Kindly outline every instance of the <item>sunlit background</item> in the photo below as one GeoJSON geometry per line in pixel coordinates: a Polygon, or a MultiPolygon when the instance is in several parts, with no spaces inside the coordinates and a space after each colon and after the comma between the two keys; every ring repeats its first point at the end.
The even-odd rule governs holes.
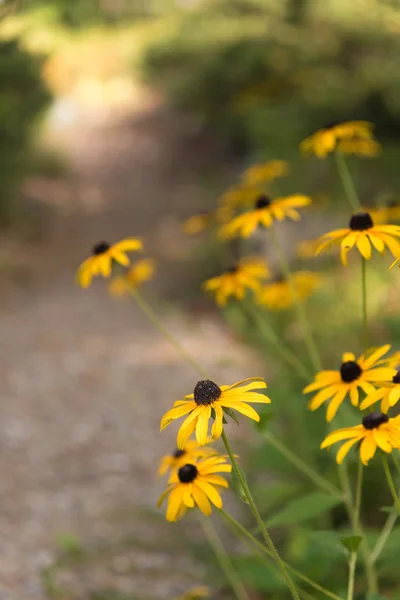
{"type": "MultiPolygon", "coordinates": [[[[356,259],[343,271],[335,258],[298,258],[296,244],[348,223],[348,208],[332,161],[301,157],[298,144],[304,137],[331,123],[356,119],[371,120],[384,152],[374,159],[351,157],[349,163],[363,207],[394,205],[399,201],[400,119],[400,7],[396,0],[84,0],[4,0],[0,2],[0,436],[0,530],[1,534],[0,589],[1,600],[148,600],[198,597],[187,591],[206,584],[211,599],[233,598],[194,522],[167,524],[155,504],[162,486],[156,476],[160,456],[174,449],[175,430],[159,433],[159,418],[176,400],[192,390],[198,378],[128,299],[112,299],[103,280],[82,291],[74,281],[77,267],[97,242],[138,235],[145,243],[146,255],[156,260],[158,270],[144,292],[166,325],[218,380],[229,382],[258,374],[267,377],[282,429],[288,436],[306,402],[295,374],[275,384],[283,370],[260,331],[233,305],[220,313],[201,290],[201,282],[230,266],[225,247],[208,235],[186,236],[181,223],[193,214],[214,209],[223,191],[236,184],[244,169],[261,160],[287,159],[292,167],[279,192],[310,194],[314,203],[300,224],[285,224],[279,233],[294,267],[319,271],[324,283],[307,305],[324,358],[338,362],[343,351],[360,351],[359,267],[356,259]]],[[[248,466],[266,519],[287,499],[310,490],[250,427],[231,428],[248,466]]],[[[389,339],[398,350],[400,277],[387,271],[377,259],[368,277],[370,312],[375,343],[389,339]]],[[[330,578],[337,557],[325,541],[307,536],[307,524],[316,508],[292,525],[287,554],[295,561],[312,560],[315,578],[330,578]]],[[[225,530],[237,566],[254,599],[287,597],[280,581],[248,557],[225,530]]],[[[291,314],[280,312],[269,315],[277,332],[296,350],[302,336],[291,314]]],[[[304,458],[320,444],[320,419],[316,416],[295,441],[304,458]]],[[[261,250],[269,256],[269,245],[258,234],[241,251],[261,250]]],[[[238,516],[245,508],[233,498],[227,501],[238,516]]],[[[398,554],[400,532],[389,557],[398,554]]]]}

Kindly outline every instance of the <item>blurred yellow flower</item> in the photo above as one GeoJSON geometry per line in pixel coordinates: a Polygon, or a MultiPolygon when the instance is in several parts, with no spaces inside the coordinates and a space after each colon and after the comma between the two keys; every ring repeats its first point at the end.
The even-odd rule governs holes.
{"type": "Polygon", "coordinates": [[[359,156],[372,157],[378,156],[381,153],[382,149],[379,143],[373,139],[367,137],[355,136],[357,137],[341,139],[337,145],[338,150],[344,154],[354,154],[359,156]]]}
{"type": "Polygon", "coordinates": [[[101,242],[94,246],[92,255],[81,264],[78,270],[76,278],[81,287],[85,288],[89,287],[94,276],[101,275],[106,278],[111,277],[112,267],[112,262],[114,261],[126,267],[131,263],[126,253],[132,251],[137,251],[142,249],[142,242],[136,238],[127,238],[115,244],[111,245],[106,242],[101,242]]]}
{"type": "Polygon", "coordinates": [[[224,472],[230,473],[233,467],[226,462],[226,456],[219,455],[200,459],[196,459],[191,462],[184,465],[172,473],[168,482],[168,487],[161,496],[158,502],[158,507],[169,494],[166,516],[167,520],[173,522],[178,520],[184,516],[188,508],[193,508],[196,506],[207,516],[211,515],[212,509],[210,502],[220,509],[223,506],[221,497],[215,486],[228,488],[228,482],[221,476],[217,473],[224,472]]]}
{"type": "Polygon", "coordinates": [[[215,295],[216,303],[220,306],[225,306],[227,302],[230,298],[235,298],[241,301],[245,296],[247,289],[257,293],[261,288],[261,281],[270,278],[270,271],[267,262],[260,257],[248,257],[239,260],[237,264],[221,275],[211,278],[203,283],[203,288],[207,291],[215,295]]]}
{"type": "Polygon", "coordinates": [[[319,158],[324,158],[336,148],[340,140],[371,138],[372,132],[373,124],[365,121],[350,121],[324,128],[318,131],[301,142],[300,147],[301,151],[305,153],[313,153],[319,158]]]}
{"type": "Polygon", "coordinates": [[[285,310],[290,309],[297,300],[304,300],[311,296],[322,284],[322,278],[320,274],[308,271],[299,271],[292,274],[292,285],[283,277],[278,278],[271,282],[264,285],[261,291],[257,296],[257,302],[271,310],[285,310]]]}
{"type": "Polygon", "coordinates": [[[200,598],[206,598],[210,597],[211,593],[210,587],[202,586],[195,586],[186,591],[183,595],[179,596],[176,600],[196,600],[200,598]]]}
{"type": "MultiPolygon", "coordinates": [[[[206,445],[200,446],[196,440],[188,440],[183,449],[175,449],[173,453],[165,455],[161,459],[158,471],[158,475],[162,476],[170,470],[172,471],[178,469],[185,464],[199,458],[207,456],[218,455],[218,451],[206,445]]],[[[211,438],[205,441],[207,445],[212,442],[211,438]]]]}
{"type": "MultiPolygon", "coordinates": [[[[319,238],[318,243],[317,254],[328,248],[333,244],[340,244],[341,248],[340,254],[343,265],[347,266],[347,254],[355,245],[362,256],[366,259],[370,259],[372,254],[373,247],[382,254],[387,246],[395,257],[400,257],[400,244],[393,236],[400,237],[400,226],[392,225],[375,225],[369,212],[361,212],[352,215],[348,228],[336,230],[323,235],[319,238]]],[[[395,260],[391,267],[392,268],[396,262],[395,260]]]]}
{"type": "Polygon", "coordinates": [[[369,460],[374,456],[377,449],[378,448],[387,453],[391,453],[391,450],[400,448],[400,416],[394,418],[390,418],[385,414],[372,412],[366,415],[362,420],[362,424],[352,427],[339,429],[329,434],[321,444],[321,449],[327,448],[339,441],[348,440],[341,447],[337,453],[336,458],[336,463],[341,464],[351,448],[358,442],[362,442],[359,447],[361,461],[364,465],[368,465],[369,460]]]}
{"type": "Polygon", "coordinates": [[[225,207],[235,208],[246,205],[254,204],[262,192],[258,187],[247,185],[239,185],[231,188],[224,192],[220,198],[220,202],[221,206],[227,206],[225,207]]]}
{"type": "Polygon", "coordinates": [[[375,224],[380,224],[400,221],[400,203],[397,201],[384,206],[367,209],[371,216],[375,224]]]}
{"type": "Polygon", "coordinates": [[[271,399],[257,391],[267,388],[265,381],[261,378],[247,378],[229,386],[219,386],[211,380],[202,380],[197,383],[193,393],[186,396],[184,400],[175,401],[173,408],[165,413],[161,420],[160,431],[164,430],[171,422],[183,416],[188,415],[179,429],[177,439],[177,445],[179,449],[184,448],[191,434],[196,430],[196,439],[201,446],[207,442],[209,421],[214,414],[214,421],[211,431],[211,436],[214,441],[221,436],[223,429],[224,408],[232,409],[258,422],[260,418],[258,414],[248,403],[270,403],[271,399]]]}
{"type": "Polygon", "coordinates": [[[253,165],[246,170],[243,174],[244,183],[250,185],[256,185],[268,182],[287,175],[289,171],[289,165],[287,162],[280,160],[271,160],[266,162],[253,165]]]}
{"type": "Polygon", "coordinates": [[[310,401],[308,408],[313,411],[321,407],[324,403],[330,400],[326,416],[328,423],[334,418],[338,409],[349,393],[352,406],[359,406],[359,387],[367,395],[374,394],[376,387],[372,384],[391,381],[396,372],[392,367],[377,367],[383,357],[390,349],[390,345],[385,345],[373,351],[356,359],[354,353],[344,353],[342,357],[342,363],[339,370],[325,370],[317,373],[313,382],[303,389],[303,393],[318,392],[310,401]]]}
{"type": "Polygon", "coordinates": [[[396,405],[400,398],[400,371],[398,371],[393,377],[391,382],[383,382],[380,388],[367,396],[360,405],[360,410],[364,410],[379,401],[381,401],[380,411],[384,413],[387,413],[391,407],[396,405]]]}
{"type": "Polygon", "coordinates": [[[185,220],[182,224],[182,229],[185,234],[190,235],[195,235],[202,232],[207,229],[213,219],[213,214],[210,212],[204,212],[192,216],[185,220]]]}
{"type": "Polygon", "coordinates": [[[283,221],[286,217],[296,221],[300,219],[300,214],[296,209],[310,204],[311,200],[308,196],[302,195],[292,195],[287,197],[277,198],[273,200],[264,195],[258,197],[253,209],[242,214],[236,217],[229,223],[221,227],[219,233],[221,238],[226,239],[239,236],[247,238],[255,231],[258,226],[270,227],[274,220],[283,221]]]}
{"type": "Polygon", "coordinates": [[[304,240],[298,243],[296,253],[299,258],[309,259],[310,258],[314,258],[318,247],[318,240],[304,240]]]}
{"type": "Polygon", "coordinates": [[[109,284],[109,290],[112,295],[119,297],[125,294],[129,291],[138,287],[143,283],[151,280],[155,270],[155,261],[152,259],[143,259],[136,262],[125,274],[114,277],[109,284]]]}

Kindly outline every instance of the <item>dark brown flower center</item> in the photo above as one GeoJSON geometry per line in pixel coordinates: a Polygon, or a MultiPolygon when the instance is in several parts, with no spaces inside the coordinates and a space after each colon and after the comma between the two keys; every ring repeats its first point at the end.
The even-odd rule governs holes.
{"type": "Polygon", "coordinates": [[[271,202],[271,199],[265,195],[264,194],[260,196],[259,196],[255,204],[255,208],[258,209],[262,209],[267,207],[270,206],[271,202]]]}
{"type": "Polygon", "coordinates": [[[400,384],[400,371],[397,371],[396,375],[394,376],[393,377],[392,382],[396,384],[400,384]]]}
{"type": "Polygon", "coordinates": [[[372,228],[374,225],[372,218],[370,214],[366,212],[358,212],[360,213],[353,214],[350,220],[349,224],[349,228],[354,231],[363,231],[372,228]]]}
{"type": "Polygon", "coordinates": [[[186,451],[182,449],[176,449],[172,454],[173,457],[177,459],[178,458],[183,457],[181,456],[185,455],[186,451]]]}
{"type": "Polygon", "coordinates": [[[227,269],[226,272],[230,274],[234,274],[237,273],[238,269],[238,268],[237,264],[236,266],[232,266],[227,269]]]}
{"type": "Polygon", "coordinates": [[[362,373],[362,370],[358,363],[354,361],[347,361],[341,364],[340,373],[342,381],[346,383],[350,383],[354,381],[359,378],[362,373]]]}
{"type": "Polygon", "coordinates": [[[103,241],[94,246],[93,249],[93,254],[95,255],[99,255],[108,251],[110,247],[110,246],[107,242],[103,241]]]}
{"type": "Polygon", "coordinates": [[[221,389],[217,384],[210,380],[200,380],[196,385],[194,391],[194,400],[197,405],[209,405],[219,398],[221,394],[221,389]]]}
{"type": "Polygon", "coordinates": [[[389,421],[388,415],[382,413],[372,412],[364,417],[362,420],[362,424],[366,430],[370,430],[374,429],[380,426],[380,425],[389,421]]]}
{"type": "Polygon", "coordinates": [[[181,483],[190,483],[195,480],[196,476],[197,478],[198,471],[195,465],[189,464],[185,465],[179,469],[178,473],[178,477],[181,483]]]}

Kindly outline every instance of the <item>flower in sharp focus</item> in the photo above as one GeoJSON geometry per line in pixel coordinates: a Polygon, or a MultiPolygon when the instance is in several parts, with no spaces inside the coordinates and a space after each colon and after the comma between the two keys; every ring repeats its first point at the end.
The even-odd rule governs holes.
{"type": "Polygon", "coordinates": [[[226,239],[239,236],[246,238],[250,236],[259,226],[269,227],[273,224],[274,220],[281,221],[288,218],[296,221],[300,219],[300,214],[296,209],[310,204],[311,200],[308,196],[302,195],[293,195],[286,197],[272,199],[263,194],[258,197],[254,206],[252,209],[237,216],[229,223],[221,227],[219,234],[221,238],[226,239]]]}
{"type": "Polygon", "coordinates": [[[340,140],[359,139],[368,139],[372,137],[372,132],[373,124],[365,121],[350,121],[326,127],[318,131],[301,142],[300,147],[301,151],[305,153],[313,153],[319,158],[324,158],[330,153],[334,151],[337,145],[340,140]]]}
{"type": "Polygon", "coordinates": [[[319,244],[316,253],[318,254],[328,248],[333,244],[340,244],[341,249],[340,254],[343,265],[347,266],[347,254],[355,245],[362,256],[366,259],[370,259],[372,254],[372,248],[375,248],[378,252],[383,253],[386,246],[396,258],[400,255],[400,242],[394,238],[400,236],[400,226],[394,225],[375,225],[369,212],[360,212],[352,215],[348,228],[336,230],[323,235],[318,240],[319,244]]]}
{"type": "Polygon", "coordinates": [[[265,183],[287,175],[289,171],[289,165],[286,161],[278,160],[271,160],[266,162],[253,165],[246,170],[243,174],[243,179],[246,185],[257,185],[261,183],[265,183]]]}
{"type": "Polygon", "coordinates": [[[214,422],[211,431],[211,436],[214,441],[221,436],[223,429],[224,409],[232,409],[258,422],[260,418],[258,414],[249,404],[254,403],[271,403],[270,399],[258,391],[268,387],[262,378],[249,378],[230,385],[219,386],[211,380],[202,380],[197,383],[192,394],[185,396],[184,400],[176,401],[172,409],[167,412],[161,419],[160,430],[164,429],[174,420],[187,415],[178,432],[177,445],[179,449],[183,449],[192,432],[196,431],[196,438],[199,444],[204,445],[207,441],[210,417],[214,416],[214,422]]]}
{"type": "Polygon", "coordinates": [[[381,364],[380,360],[389,350],[391,345],[385,345],[356,359],[353,353],[343,353],[342,362],[339,370],[325,370],[318,373],[313,382],[304,388],[303,393],[317,392],[309,404],[309,409],[313,411],[319,408],[329,400],[326,418],[329,423],[334,417],[339,407],[349,394],[352,406],[359,406],[359,387],[367,395],[374,394],[376,387],[372,384],[391,381],[397,370],[390,367],[376,367],[381,364]]]}
{"type": "Polygon", "coordinates": [[[118,297],[122,296],[129,291],[138,287],[143,283],[151,280],[155,270],[155,261],[152,259],[143,259],[138,261],[124,274],[114,277],[110,282],[108,288],[112,295],[118,297]]]}
{"type": "Polygon", "coordinates": [[[194,508],[196,505],[205,515],[209,516],[212,511],[211,502],[218,508],[222,508],[222,500],[216,486],[228,488],[228,482],[218,473],[222,472],[231,473],[232,466],[226,462],[226,456],[219,455],[196,460],[185,464],[176,471],[173,472],[168,482],[168,487],[159,499],[158,507],[168,495],[168,504],[165,518],[169,521],[176,521],[183,517],[188,508],[194,508]]]}
{"type": "Polygon", "coordinates": [[[373,139],[368,137],[354,136],[356,137],[342,139],[339,141],[337,146],[338,150],[344,154],[354,154],[359,156],[372,157],[376,157],[381,153],[382,149],[379,143],[373,139]]]}
{"type": "Polygon", "coordinates": [[[352,427],[339,429],[329,434],[324,440],[321,445],[321,449],[327,448],[337,442],[346,440],[337,453],[336,458],[337,463],[341,464],[351,448],[358,442],[361,442],[360,447],[360,459],[365,466],[373,456],[378,448],[389,454],[394,448],[398,449],[400,446],[400,417],[390,418],[385,414],[372,412],[366,415],[362,420],[362,424],[352,427]]]}
{"type": "Polygon", "coordinates": [[[94,246],[92,255],[81,264],[77,273],[77,280],[81,287],[85,288],[89,287],[94,276],[101,275],[106,278],[110,277],[112,270],[112,262],[114,261],[125,267],[129,266],[130,262],[126,252],[142,250],[142,242],[135,238],[127,238],[115,244],[111,245],[106,242],[101,242],[94,246]]]}
{"type": "Polygon", "coordinates": [[[322,277],[318,273],[307,271],[300,271],[292,273],[291,284],[283,277],[278,277],[270,283],[269,282],[263,286],[261,291],[257,296],[258,303],[265,306],[271,310],[285,310],[291,308],[297,300],[305,300],[313,294],[315,290],[321,286],[322,282],[322,277]]]}
{"type": "Polygon", "coordinates": [[[219,306],[225,306],[229,298],[235,298],[242,300],[245,296],[247,289],[257,293],[261,288],[261,281],[267,279],[270,275],[270,271],[265,260],[259,257],[247,257],[238,261],[237,265],[232,267],[224,273],[208,280],[203,283],[203,289],[214,294],[216,301],[219,306]]]}
{"type": "Polygon", "coordinates": [[[396,405],[400,398],[400,371],[397,371],[390,382],[382,382],[380,387],[365,398],[360,405],[360,410],[364,410],[379,401],[381,401],[380,409],[382,413],[387,413],[391,407],[396,405]]]}
{"type": "MultiPolygon", "coordinates": [[[[200,446],[196,440],[188,440],[183,449],[175,449],[172,454],[164,455],[161,460],[158,471],[158,475],[162,476],[170,470],[172,471],[178,469],[185,464],[202,457],[210,456],[220,454],[215,449],[206,445],[200,446]]],[[[211,443],[212,439],[208,439],[205,444],[211,443]]]]}

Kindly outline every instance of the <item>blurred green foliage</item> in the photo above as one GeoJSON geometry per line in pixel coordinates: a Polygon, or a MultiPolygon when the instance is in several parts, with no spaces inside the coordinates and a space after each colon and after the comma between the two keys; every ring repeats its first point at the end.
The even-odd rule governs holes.
{"type": "Polygon", "coordinates": [[[217,131],[238,148],[264,149],[271,146],[283,150],[296,144],[306,135],[329,121],[363,118],[373,120],[385,133],[398,134],[400,130],[400,77],[397,65],[400,48],[400,6],[396,3],[373,1],[352,3],[341,0],[326,0],[322,2],[275,2],[268,0],[215,0],[198,2],[190,9],[180,11],[165,27],[164,35],[156,38],[150,43],[143,60],[142,68],[146,80],[164,91],[172,104],[196,115],[202,125],[217,131]]]}
{"type": "Polygon", "coordinates": [[[0,220],[6,220],[10,217],[14,204],[16,186],[21,179],[30,169],[29,152],[31,135],[37,119],[49,101],[49,96],[42,81],[40,73],[40,61],[23,50],[16,41],[0,41],[0,220]]]}

